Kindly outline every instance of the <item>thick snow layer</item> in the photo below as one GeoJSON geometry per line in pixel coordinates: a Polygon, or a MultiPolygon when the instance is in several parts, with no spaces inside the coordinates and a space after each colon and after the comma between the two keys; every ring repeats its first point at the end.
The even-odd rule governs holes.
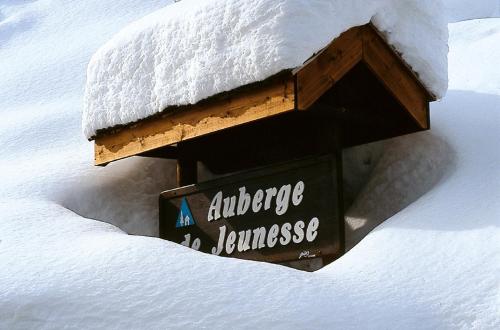
{"type": "MultiPolygon", "coordinates": [[[[165,5],[165,1],[101,0],[72,1],[55,0],[21,1],[0,1],[0,249],[0,329],[123,329],[204,328],[363,329],[500,329],[500,279],[500,168],[499,133],[500,113],[500,77],[495,70],[499,59],[489,54],[500,54],[499,18],[450,25],[450,91],[444,99],[432,106],[432,131],[389,141],[382,147],[380,159],[370,179],[348,213],[350,223],[359,230],[406,206],[417,194],[422,197],[379,226],[342,258],[317,273],[304,273],[277,266],[208,256],[155,238],[131,236],[109,224],[84,218],[76,213],[119,225],[124,231],[153,235],[156,230],[156,205],[158,192],[171,186],[175,168],[169,161],[129,159],[101,168],[92,167],[92,145],[79,133],[86,63],[96,48],[125,24],[165,5]],[[468,41],[475,49],[466,50],[468,41]]],[[[349,161],[356,166],[356,157],[349,161]]]]}
{"type": "Polygon", "coordinates": [[[88,66],[83,119],[83,129],[87,138],[94,136],[97,130],[137,121],[159,112],[170,106],[192,104],[216,94],[266,78],[283,70],[297,67],[347,29],[372,21],[416,72],[427,87],[440,98],[447,89],[447,42],[446,15],[440,1],[430,0],[352,0],[348,1],[338,0],[184,0],[147,16],[124,29],[96,52],[88,66]]]}
{"type": "Polygon", "coordinates": [[[479,1],[463,0],[446,0],[444,2],[449,22],[455,22],[472,19],[500,17],[500,0],[483,0],[479,1]]]}

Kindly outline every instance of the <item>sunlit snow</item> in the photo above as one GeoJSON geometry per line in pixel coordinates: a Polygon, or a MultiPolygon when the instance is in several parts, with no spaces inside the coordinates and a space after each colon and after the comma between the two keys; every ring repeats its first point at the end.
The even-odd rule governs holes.
{"type": "Polygon", "coordinates": [[[155,329],[171,328],[352,329],[365,328],[388,329],[500,329],[500,183],[500,79],[498,68],[500,49],[500,18],[469,21],[450,25],[450,89],[443,100],[432,105],[431,131],[385,142],[378,163],[347,216],[353,225],[379,223],[383,218],[399,212],[372,231],[342,258],[316,273],[306,273],[274,265],[204,255],[153,237],[128,235],[124,232],[156,236],[158,192],[173,186],[174,166],[168,161],[134,158],[101,168],[94,167],[92,145],[80,131],[86,67],[93,52],[127,24],[165,5],[170,1],[97,0],[75,1],[51,0],[25,1],[3,0],[0,5],[0,329],[78,328],[155,329]]]}

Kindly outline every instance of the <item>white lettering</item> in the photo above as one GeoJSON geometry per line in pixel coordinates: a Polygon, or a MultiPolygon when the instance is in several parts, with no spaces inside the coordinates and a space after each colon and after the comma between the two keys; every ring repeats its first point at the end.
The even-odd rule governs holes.
{"type": "Polygon", "coordinates": [[[238,252],[244,252],[248,250],[250,250],[250,241],[252,232],[251,228],[250,230],[242,231],[239,232],[238,247],[238,252]]]}
{"type": "Polygon", "coordinates": [[[281,233],[282,237],[280,239],[280,244],[285,246],[289,244],[291,240],[291,233],[292,225],[289,223],[284,223],[281,228],[281,233]]]}
{"type": "Polygon", "coordinates": [[[258,189],[253,196],[248,192],[245,186],[239,187],[239,195],[236,195],[224,197],[222,191],[219,191],[213,198],[210,205],[207,218],[209,222],[222,218],[227,219],[236,216],[244,215],[251,208],[254,213],[259,213],[262,209],[267,211],[271,208],[274,201],[275,207],[275,213],[280,216],[285,214],[289,209],[291,201],[294,206],[298,206],[302,202],[305,185],[303,181],[298,181],[293,188],[291,184],[284,185],[279,188],[273,187],[265,189],[258,189]]]}
{"type": "Polygon", "coordinates": [[[262,202],[264,195],[264,194],[263,190],[260,189],[256,191],[252,204],[252,209],[254,213],[255,213],[259,212],[262,206],[262,202]]]}
{"type": "Polygon", "coordinates": [[[208,221],[218,220],[221,216],[220,210],[221,208],[222,198],[223,196],[221,191],[216,194],[212,200],[208,213],[208,221]]]}
{"type": "Polygon", "coordinates": [[[201,245],[201,240],[198,238],[196,238],[193,242],[193,243],[191,247],[191,248],[195,250],[199,250],[201,245]]]}
{"type": "Polygon", "coordinates": [[[273,197],[276,196],[277,192],[277,190],[274,186],[273,188],[270,188],[266,189],[266,196],[264,206],[264,210],[269,210],[271,206],[271,202],[273,197]]]}
{"type": "Polygon", "coordinates": [[[292,202],[294,206],[298,206],[302,201],[303,199],[303,194],[305,187],[305,185],[303,181],[299,181],[295,186],[293,191],[292,198],[292,202]]]}
{"type": "Polygon", "coordinates": [[[266,231],[265,227],[261,227],[253,230],[254,237],[253,238],[252,246],[252,250],[264,248],[265,246],[265,241],[266,231]]]}
{"type": "Polygon", "coordinates": [[[226,219],[235,216],[236,196],[231,196],[233,197],[228,197],[224,198],[223,217],[226,219]]]}
{"type": "Polygon", "coordinates": [[[291,185],[289,184],[290,185],[285,185],[281,187],[277,195],[276,200],[276,213],[277,215],[281,215],[285,214],[288,209],[291,190],[291,185]]]}
{"type": "Polygon", "coordinates": [[[237,211],[237,215],[244,215],[247,211],[249,208],[251,203],[251,199],[250,194],[246,193],[246,187],[241,187],[239,190],[240,193],[238,201],[237,211]]]}
{"type": "Polygon", "coordinates": [[[232,231],[228,234],[226,241],[226,252],[229,256],[233,252],[235,248],[235,244],[237,235],[236,232],[232,231]]]}
{"type": "Polygon", "coordinates": [[[184,241],[181,242],[181,245],[188,247],[190,247],[190,244],[191,234],[187,234],[183,237],[185,238],[184,241]]]}
{"type": "Polygon", "coordinates": [[[294,228],[293,242],[298,244],[302,242],[304,238],[304,232],[303,230],[305,226],[305,224],[303,221],[299,221],[295,223],[294,228]]]}
{"type": "MultiPolygon", "coordinates": [[[[224,251],[227,256],[235,252],[245,252],[249,250],[256,250],[264,248],[274,248],[278,242],[284,247],[292,242],[298,244],[303,242],[305,238],[309,242],[313,241],[318,237],[319,219],[315,217],[307,224],[307,228],[304,232],[306,225],[304,221],[298,221],[293,225],[287,222],[281,225],[277,224],[273,224],[267,232],[266,227],[260,227],[239,232],[233,231],[227,232],[226,225],[219,227],[219,236],[217,246],[212,247],[211,253],[218,256],[224,251]]],[[[198,237],[193,242],[191,247],[197,250],[200,248],[201,242],[198,237]]],[[[187,234],[182,244],[189,247],[191,235],[187,234]]]]}
{"type": "Polygon", "coordinates": [[[226,226],[224,225],[219,228],[220,234],[219,233],[218,245],[217,247],[213,247],[211,253],[219,256],[223,249],[225,234],[226,230],[226,226]]]}
{"type": "Polygon", "coordinates": [[[319,219],[316,217],[315,217],[309,222],[306,233],[306,238],[308,242],[310,242],[314,241],[318,234],[317,230],[319,226],[319,219]]]}
{"type": "Polygon", "coordinates": [[[275,246],[278,240],[277,237],[279,233],[280,229],[279,225],[275,224],[270,228],[267,239],[267,246],[271,248],[275,246]]]}

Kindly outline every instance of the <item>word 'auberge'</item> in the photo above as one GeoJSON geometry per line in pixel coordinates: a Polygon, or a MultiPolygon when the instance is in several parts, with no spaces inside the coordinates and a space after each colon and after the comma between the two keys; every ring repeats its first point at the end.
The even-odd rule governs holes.
{"type": "Polygon", "coordinates": [[[288,184],[283,186],[279,189],[272,187],[264,190],[259,188],[252,197],[246,190],[245,186],[239,188],[239,196],[234,196],[224,197],[222,191],[219,191],[212,200],[208,213],[207,221],[212,221],[220,219],[221,217],[227,219],[237,215],[243,215],[251,208],[254,213],[264,210],[269,210],[274,202],[275,206],[275,211],[277,215],[282,215],[286,213],[290,203],[290,198],[293,206],[298,206],[302,202],[305,185],[303,181],[298,181],[292,191],[292,185],[288,184]]]}

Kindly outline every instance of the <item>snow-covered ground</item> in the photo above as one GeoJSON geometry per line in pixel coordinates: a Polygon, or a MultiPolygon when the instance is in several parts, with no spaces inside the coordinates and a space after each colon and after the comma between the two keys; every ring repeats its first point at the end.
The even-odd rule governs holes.
{"type": "MultiPolygon", "coordinates": [[[[167,161],[132,158],[101,168],[92,167],[92,146],[80,132],[86,66],[93,52],[126,24],[164,5],[170,1],[96,0],[77,1],[49,0],[26,1],[2,0],[0,8],[0,329],[53,328],[256,328],[310,329],[315,328],[427,328],[500,329],[500,83],[500,18],[450,24],[450,90],[444,99],[432,105],[432,131],[386,142],[380,161],[347,215],[352,223],[377,223],[382,218],[404,208],[375,229],[341,259],[316,273],[305,273],[274,265],[212,257],[151,237],[131,236],[114,226],[91,218],[111,223],[130,233],[156,235],[157,193],[173,185],[173,165],[167,161]]],[[[480,2],[486,8],[496,8],[497,0],[480,2]]],[[[468,17],[465,5],[457,18],[468,17]]]]}

